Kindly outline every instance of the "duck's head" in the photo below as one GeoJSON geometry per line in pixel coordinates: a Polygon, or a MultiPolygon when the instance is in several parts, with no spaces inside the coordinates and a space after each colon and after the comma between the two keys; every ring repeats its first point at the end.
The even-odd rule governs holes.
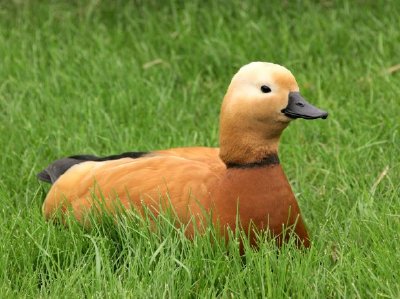
{"type": "Polygon", "coordinates": [[[222,105],[220,120],[220,155],[224,162],[228,164],[255,163],[266,156],[277,152],[280,135],[287,126],[291,120],[298,118],[311,119],[326,118],[328,113],[315,107],[307,102],[300,94],[298,84],[290,71],[282,66],[276,64],[263,62],[253,62],[242,67],[234,76],[229,86],[222,105]]]}

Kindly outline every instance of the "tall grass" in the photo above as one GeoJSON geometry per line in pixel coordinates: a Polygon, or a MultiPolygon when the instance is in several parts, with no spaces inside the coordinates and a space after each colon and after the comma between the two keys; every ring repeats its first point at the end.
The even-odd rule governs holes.
{"type": "Polygon", "coordinates": [[[400,73],[387,69],[400,63],[399,33],[400,5],[397,1],[229,1],[169,1],[0,1],[0,7],[0,176],[0,297],[57,297],[146,298],[151,297],[292,298],[400,298],[400,254],[400,161],[399,117],[400,73]],[[146,223],[134,217],[119,220],[118,225],[100,225],[88,231],[71,222],[69,229],[45,222],[41,214],[41,205],[49,186],[37,183],[35,174],[56,158],[78,153],[111,154],[125,151],[162,149],[174,146],[218,146],[218,123],[219,105],[231,77],[240,66],[254,60],[271,61],[285,65],[295,74],[303,94],[313,103],[331,112],[327,121],[294,121],[284,133],[280,149],[280,158],[297,196],[314,244],[309,251],[298,250],[289,245],[278,251],[271,242],[264,241],[257,252],[249,248],[240,256],[234,242],[227,244],[217,241],[212,229],[190,241],[166,219],[158,219],[159,233],[151,232],[146,223]]]}

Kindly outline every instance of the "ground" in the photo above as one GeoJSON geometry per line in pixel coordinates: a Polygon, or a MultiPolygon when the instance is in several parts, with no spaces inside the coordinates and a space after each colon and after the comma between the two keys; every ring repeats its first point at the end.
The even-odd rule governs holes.
{"type": "Polygon", "coordinates": [[[400,104],[400,29],[400,2],[394,1],[232,1],[228,3],[213,1],[172,1],[168,4],[156,1],[0,1],[0,165],[0,297],[61,298],[95,297],[100,298],[214,298],[400,298],[400,199],[400,104]],[[280,148],[280,158],[297,197],[313,241],[311,250],[296,250],[291,243],[278,251],[272,242],[262,242],[258,251],[248,248],[241,258],[235,243],[223,244],[210,228],[208,234],[190,241],[172,226],[168,217],[158,219],[159,233],[150,232],[145,221],[131,217],[115,225],[104,223],[88,231],[71,222],[70,229],[45,222],[41,214],[41,205],[49,186],[38,182],[34,175],[54,159],[73,154],[87,153],[105,155],[136,150],[146,151],[177,146],[218,146],[218,122],[219,106],[230,79],[240,66],[258,60],[279,63],[292,70],[304,95],[311,103],[331,113],[326,121],[295,120],[284,133],[280,148]]]}

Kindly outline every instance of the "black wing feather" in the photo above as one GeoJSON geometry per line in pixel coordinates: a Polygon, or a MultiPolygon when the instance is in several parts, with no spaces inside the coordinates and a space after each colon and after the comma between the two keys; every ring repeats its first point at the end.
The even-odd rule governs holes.
{"type": "Polygon", "coordinates": [[[99,157],[92,155],[76,155],[61,159],[57,160],[51,164],[44,170],[37,174],[38,179],[52,184],[62,175],[70,168],[74,165],[82,163],[88,161],[100,161],[115,160],[125,158],[132,158],[134,159],[142,157],[148,154],[148,152],[128,152],[117,155],[113,155],[109,156],[99,157]]]}

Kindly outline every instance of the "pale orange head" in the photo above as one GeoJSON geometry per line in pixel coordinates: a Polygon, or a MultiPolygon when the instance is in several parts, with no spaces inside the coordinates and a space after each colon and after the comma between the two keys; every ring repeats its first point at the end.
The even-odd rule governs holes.
{"type": "Polygon", "coordinates": [[[242,67],[233,77],[223,101],[220,117],[220,156],[225,163],[253,163],[278,150],[279,137],[290,121],[295,118],[326,118],[327,113],[314,107],[308,103],[300,96],[298,84],[292,73],[284,67],[276,64],[264,62],[253,62],[242,67]]]}

